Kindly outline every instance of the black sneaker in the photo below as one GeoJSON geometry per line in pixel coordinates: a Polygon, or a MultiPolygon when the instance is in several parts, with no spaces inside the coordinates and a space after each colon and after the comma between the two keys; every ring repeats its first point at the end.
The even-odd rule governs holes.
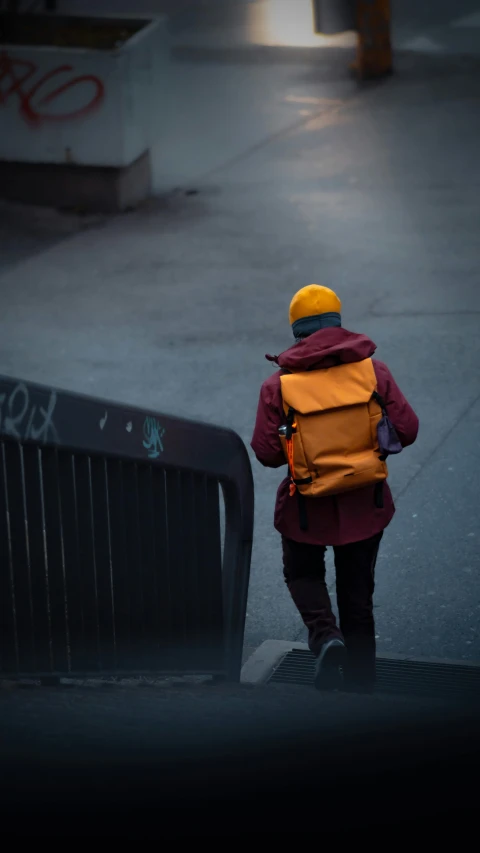
{"type": "Polygon", "coordinates": [[[342,640],[336,638],[324,643],[318,656],[315,668],[314,685],[317,690],[330,690],[341,689],[343,686],[343,669],[346,657],[346,647],[342,640]]]}

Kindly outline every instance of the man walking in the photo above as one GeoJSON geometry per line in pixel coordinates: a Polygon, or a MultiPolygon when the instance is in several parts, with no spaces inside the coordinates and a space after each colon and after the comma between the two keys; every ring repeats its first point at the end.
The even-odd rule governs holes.
{"type": "Polygon", "coordinates": [[[375,631],[373,611],[374,571],[382,534],[396,512],[387,482],[387,457],[414,443],[418,430],[418,418],[401,392],[386,365],[372,357],[377,346],[366,336],[348,331],[341,326],[341,301],[331,289],[313,284],[301,289],[292,299],[289,317],[296,343],[279,356],[265,356],[280,369],[262,384],[252,447],[262,465],[275,468],[288,463],[289,475],[280,485],[277,496],[274,525],[282,537],[284,575],[290,594],[307,628],[310,648],[316,657],[315,684],[319,690],[343,686],[348,690],[372,692],[375,678],[375,631]],[[335,620],[325,580],[325,546],[334,548],[339,626],[335,620]]]}

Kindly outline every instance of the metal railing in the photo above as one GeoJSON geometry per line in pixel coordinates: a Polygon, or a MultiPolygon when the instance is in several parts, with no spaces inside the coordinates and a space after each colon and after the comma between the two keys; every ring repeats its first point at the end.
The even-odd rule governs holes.
{"type": "Polygon", "coordinates": [[[236,680],[240,673],[253,529],[253,483],[249,457],[241,438],[232,431],[57,390],[0,376],[0,677],[118,675],[156,673],[209,674],[236,680]],[[225,507],[225,538],[222,558],[219,484],[223,492],[225,507]]]}

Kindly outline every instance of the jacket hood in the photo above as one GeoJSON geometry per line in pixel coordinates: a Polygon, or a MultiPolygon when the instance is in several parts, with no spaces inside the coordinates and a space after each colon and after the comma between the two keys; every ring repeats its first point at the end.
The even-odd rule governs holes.
{"type": "Polygon", "coordinates": [[[299,343],[295,344],[278,356],[265,355],[268,360],[273,362],[283,369],[295,372],[331,367],[343,363],[349,363],[361,361],[372,356],[376,349],[374,342],[365,335],[351,332],[343,328],[330,327],[317,331],[299,343]]]}

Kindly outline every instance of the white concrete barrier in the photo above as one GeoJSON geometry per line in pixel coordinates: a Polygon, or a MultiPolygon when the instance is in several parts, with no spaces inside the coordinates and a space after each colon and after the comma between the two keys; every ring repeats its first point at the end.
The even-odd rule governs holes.
{"type": "MultiPolygon", "coordinates": [[[[165,18],[146,19],[117,16],[111,18],[83,19],[61,19],[68,27],[86,25],[101,27],[124,27],[126,40],[108,49],[24,44],[0,44],[0,161],[6,164],[27,164],[76,167],[107,167],[123,171],[148,155],[150,144],[151,114],[158,107],[157,85],[170,58],[165,18]]],[[[50,28],[59,21],[51,19],[50,28]]]]}

